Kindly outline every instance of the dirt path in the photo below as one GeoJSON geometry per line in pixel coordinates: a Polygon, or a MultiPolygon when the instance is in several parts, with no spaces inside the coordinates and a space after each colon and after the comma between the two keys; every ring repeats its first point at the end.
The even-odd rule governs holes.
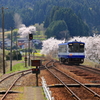
{"type": "Polygon", "coordinates": [[[31,87],[24,87],[24,99],[22,100],[44,100],[44,95],[43,94],[42,87],[33,87],[29,86],[31,87]]]}

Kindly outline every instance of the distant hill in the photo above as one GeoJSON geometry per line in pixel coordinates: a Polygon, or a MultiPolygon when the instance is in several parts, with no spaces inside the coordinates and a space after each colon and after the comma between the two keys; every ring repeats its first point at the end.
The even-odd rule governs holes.
{"type": "MultiPolygon", "coordinates": [[[[53,6],[58,6],[68,8],[72,8],[79,17],[87,24],[88,24],[89,28],[90,28],[91,32],[99,33],[100,29],[100,17],[99,19],[100,13],[100,0],[17,0],[19,1],[15,0],[9,0],[3,1],[5,0],[0,0],[0,5],[1,3],[4,7],[8,7],[10,9],[6,9],[4,10],[5,14],[5,28],[7,29],[11,29],[9,28],[15,26],[15,23],[14,18],[13,18],[15,13],[17,13],[21,16],[22,20],[22,24],[23,22],[26,26],[36,23],[43,23],[43,22],[53,6]]],[[[0,21],[0,27],[1,25],[1,20],[0,21]]],[[[1,19],[1,15],[0,18],[1,19]]]]}

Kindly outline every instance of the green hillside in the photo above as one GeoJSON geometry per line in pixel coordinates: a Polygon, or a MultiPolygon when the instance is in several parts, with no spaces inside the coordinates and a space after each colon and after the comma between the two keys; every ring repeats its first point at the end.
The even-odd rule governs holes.
{"type": "MultiPolygon", "coordinates": [[[[21,0],[17,1],[15,0],[11,0],[3,1],[5,0],[0,0],[0,5],[1,3],[4,7],[4,8],[8,7],[8,9],[4,9],[5,17],[5,27],[6,29],[10,29],[10,27],[16,27],[15,22],[14,16],[17,12],[21,17],[21,19],[22,23],[26,25],[26,26],[33,25],[36,23],[44,23],[45,19],[50,13],[51,9],[55,6],[63,7],[67,8],[71,8],[79,18],[83,20],[89,27],[90,31],[89,35],[92,35],[94,33],[98,33],[99,35],[100,27],[100,17],[99,19],[100,13],[100,8],[99,3],[100,5],[100,0],[21,0]]],[[[0,25],[1,27],[1,23],[2,23],[0,19],[0,25]]],[[[1,20],[1,15],[0,18],[1,20]]]]}

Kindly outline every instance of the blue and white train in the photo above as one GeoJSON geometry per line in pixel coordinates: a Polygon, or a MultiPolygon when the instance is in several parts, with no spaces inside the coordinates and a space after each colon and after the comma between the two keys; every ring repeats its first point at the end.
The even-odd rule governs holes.
{"type": "Polygon", "coordinates": [[[84,49],[85,51],[84,47],[85,49],[85,43],[84,42],[72,41],[74,42],[70,42],[59,44],[58,47],[59,45],[58,51],[58,55],[60,62],[64,63],[67,62],[69,64],[80,64],[84,62],[85,54],[84,49]]]}

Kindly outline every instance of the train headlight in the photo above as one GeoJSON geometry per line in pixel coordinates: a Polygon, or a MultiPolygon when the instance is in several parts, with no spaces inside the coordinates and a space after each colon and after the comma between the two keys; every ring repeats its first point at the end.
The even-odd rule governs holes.
{"type": "Polygon", "coordinates": [[[72,54],[69,54],[69,56],[72,56],[72,54]]]}

